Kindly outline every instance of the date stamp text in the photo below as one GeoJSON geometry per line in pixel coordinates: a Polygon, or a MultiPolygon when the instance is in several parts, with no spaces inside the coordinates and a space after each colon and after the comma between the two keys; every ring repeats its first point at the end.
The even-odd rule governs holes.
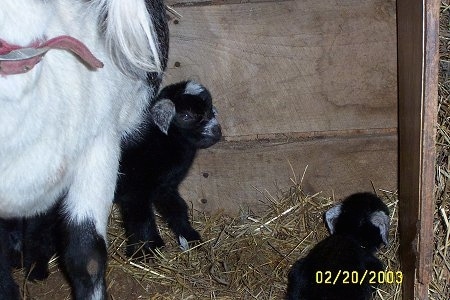
{"type": "Polygon", "coordinates": [[[362,285],[363,283],[367,283],[372,285],[383,284],[401,284],[403,279],[402,271],[369,271],[367,270],[363,272],[353,271],[344,271],[340,270],[336,272],[326,271],[317,271],[315,275],[315,280],[316,284],[328,284],[332,285],[339,284],[357,284],[362,285]]]}

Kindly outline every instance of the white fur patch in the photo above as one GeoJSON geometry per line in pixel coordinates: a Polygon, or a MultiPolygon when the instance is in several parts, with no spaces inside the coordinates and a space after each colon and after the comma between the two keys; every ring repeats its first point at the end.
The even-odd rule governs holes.
{"type": "Polygon", "coordinates": [[[180,235],[178,238],[179,238],[180,249],[183,251],[185,251],[189,250],[189,244],[186,238],[180,235]]]}
{"type": "Polygon", "coordinates": [[[151,109],[151,115],[154,122],[157,126],[163,133],[167,135],[172,120],[176,113],[175,104],[169,99],[160,99],[155,103],[151,109]]]}
{"type": "Polygon", "coordinates": [[[115,62],[121,70],[128,74],[134,74],[136,68],[144,71],[161,73],[162,69],[158,49],[155,29],[151,17],[147,12],[145,1],[141,0],[96,0],[102,10],[107,9],[106,28],[106,41],[108,46],[108,50],[111,54],[115,62]]]}
{"type": "Polygon", "coordinates": [[[388,245],[389,228],[390,220],[388,215],[382,211],[377,211],[373,213],[372,213],[370,217],[370,219],[371,223],[379,229],[381,238],[382,238],[384,245],[388,245]]]}
{"type": "Polygon", "coordinates": [[[140,122],[150,94],[154,92],[147,84],[145,76],[139,69],[158,70],[159,60],[154,36],[143,0],[93,0],[89,2],[68,0],[48,1],[26,0],[3,0],[0,12],[0,38],[10,43],[26,46],[40,39],[47,39],[62,35],[70,35],[86,44],[93,54],[105,63],[105,68],[92,72],[72,54],[64,50],[50,52],[29,73],[0,77],[0,217],[16,217],[33,215],[50,207],[67,190],[66,207],[69,218],[76,222],[87,218],[93,219],[100,234],[105,235],[107,218],[113,197],[118,163],[118,154],[121,136],[134,131],[140,122]],[[131,78],[120,71],[122,66],[116,64],[114,55],[105,44],[104,37],[98,27],[98,19],[104,8],[112,8],[108,22],[108,40],[120,46],[128,68],[143,76],[131,78]],[[138,42],[131,47],[130,41],[138,42]]]}
{"type": "Polygon", "coordinates": [[[120,155],[120,138],[116,136],[102,135],[93,141],[92,145],[88,148],[80,159],[83,167],[77,170],[76,176],[71,184],[69,191],[64,202],[64,210],[68,219],[76,224],[85,222],[87,220],[93,220],[97,231],[106,241],[106,223],[102,220],[107,220],[109,215],[117,177],[118,163],[120,155]]]}
{"type": "Polygon", "coordinates": [[[337,219],[341,213],[341,210],[342,204],[338,204],[328,210],[325,214],[325,218],[329,229],[331,234],[334,234],[335,230],[335,224],[337,219]]]}
{"type": "Polygon", "coordinates": [[[219,125],[219,124],[218,120],[214,117],[215,118],[210,119],[203,129],[202,134],[205,135],[214,136],[214,133],[212,131],[213,128],[219,125]]]}
{"type": "Polygon", "coordinates": [[[103,287],[101,283],[97,283],[95,287],[94,286],[94,291],[91,296],[87,299],[85,300],[100,300],[104,299],[103,291],[103,287]]]}
{"type": "Polygon", "coordinates": [[[186,85],[185,89],[184,94],[193,95],[195,96],[200,94],[200,93],[204,91],[204,90],[203,86],[195,82],[191,81],[189,81],[186,85]]]}

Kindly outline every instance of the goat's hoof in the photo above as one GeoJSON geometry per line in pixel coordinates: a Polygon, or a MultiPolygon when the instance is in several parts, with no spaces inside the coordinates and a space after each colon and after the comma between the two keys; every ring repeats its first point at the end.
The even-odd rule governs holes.
{"type": "Polygon", "coordinates": [[[47,267],[36,267],[29,270],[28,269],[27,276],[27,280],[30,281],[34,282],[35,281],[42,281],[48,278],[49,274],[50,274],[47,267]]]}
{"type": "Polygon", "coordinates": [[[146,261],[155,257],[155,253],[156,249],[158,249],[163,248],[165,244],[161,237],[158,237],[144,243],[140,242],[136,244],[131,244],[127,246],[126,256],[134,258],[141,259],[142,259],[146,261]]]}
{"type": "Polygon", "coordinates": [[[202,242],[202,241],[201,237],[199,233],[193,229],[192,230],[187,233],[188,234],[180,235],[178,236],[178,240],[181,250],[185,251],[194,246],[196,246],[202,242]]]}
{"type": "Polygon", "coordinates": [[[189,242],[192,243],[197,242],[201,242],[201,240],[202,240],[200,235],[196,230],[192,229],[182,234],[179,235],[182,236],[189,242]]]}

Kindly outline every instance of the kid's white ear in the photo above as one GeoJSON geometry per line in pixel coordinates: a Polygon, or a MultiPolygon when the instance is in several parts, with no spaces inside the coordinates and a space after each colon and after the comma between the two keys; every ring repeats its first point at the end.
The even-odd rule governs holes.
{"type": "Polygon", "coordinates": [[[379,229],[381,238],[382,238],[383,242],[386,246],[388,245],[389,227],[389,221],[390,223],[389,217],[385,212],[381,211],[377,211],[371,214],[371,218],[370,220],[373,225],[379,229]]]}
{"type": "Polygon", "coordinates": [[[325,218],[330,234],[334,234],[335,230],[335,224],[337,219],[341,213],[341,210],[342,204],[339,204],[329,209],[325,214],[325,218]]]}
{"type": "Polygon", "coordinates": [[[161,131],[167,135],[171,122],[176,113],[175,104],[169,99],[161,99],[153,105],[150,111],[153,121],[158,127],[161,131]]]}

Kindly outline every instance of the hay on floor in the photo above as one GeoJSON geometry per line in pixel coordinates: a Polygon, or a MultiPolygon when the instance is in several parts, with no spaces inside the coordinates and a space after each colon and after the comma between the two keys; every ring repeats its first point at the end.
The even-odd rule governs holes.
{"type": "MultiPolygon", "coordinates": [[[[167,244],[165,248],[155,254],[155,258],[146,263],[139,258],[127,259],[123,254],[125,241],[118,211],[113,212],[110,228],[111,245],[110,252],[112,257],[109,264],[111,269],[120,268],[135,278],[149,289],[149,294],[156,293],[151,299],[282,299],[286,288],[288,270],[295,261],[306,254],[319,241],[328,235],[322,219],[323,212],[335,202],[331,198],[318,195],[306,195],[299,184],[294,184],[290,189],[277,198],[266,194],[263,213],[255,214],[249,210],[234,216],[218,213],[211,216],[195,212],[193,216],[193,224],[203,237],[204,243],[187,251],[182,252],[176,242],[174,237],[163,223],[160,223],[161,233],[167,244]]],[[[384,191],[377,191],[389,206],[391,214],[390,246],[381,250],[378,254],[388,270],[396,271],[400,270],[397,255],[398,244],[397,229],[397,197],[395,193],[384,191]]],[[[400,299],[400,285],[388,284],[380,286],[375,299],[400,299]]]]}

